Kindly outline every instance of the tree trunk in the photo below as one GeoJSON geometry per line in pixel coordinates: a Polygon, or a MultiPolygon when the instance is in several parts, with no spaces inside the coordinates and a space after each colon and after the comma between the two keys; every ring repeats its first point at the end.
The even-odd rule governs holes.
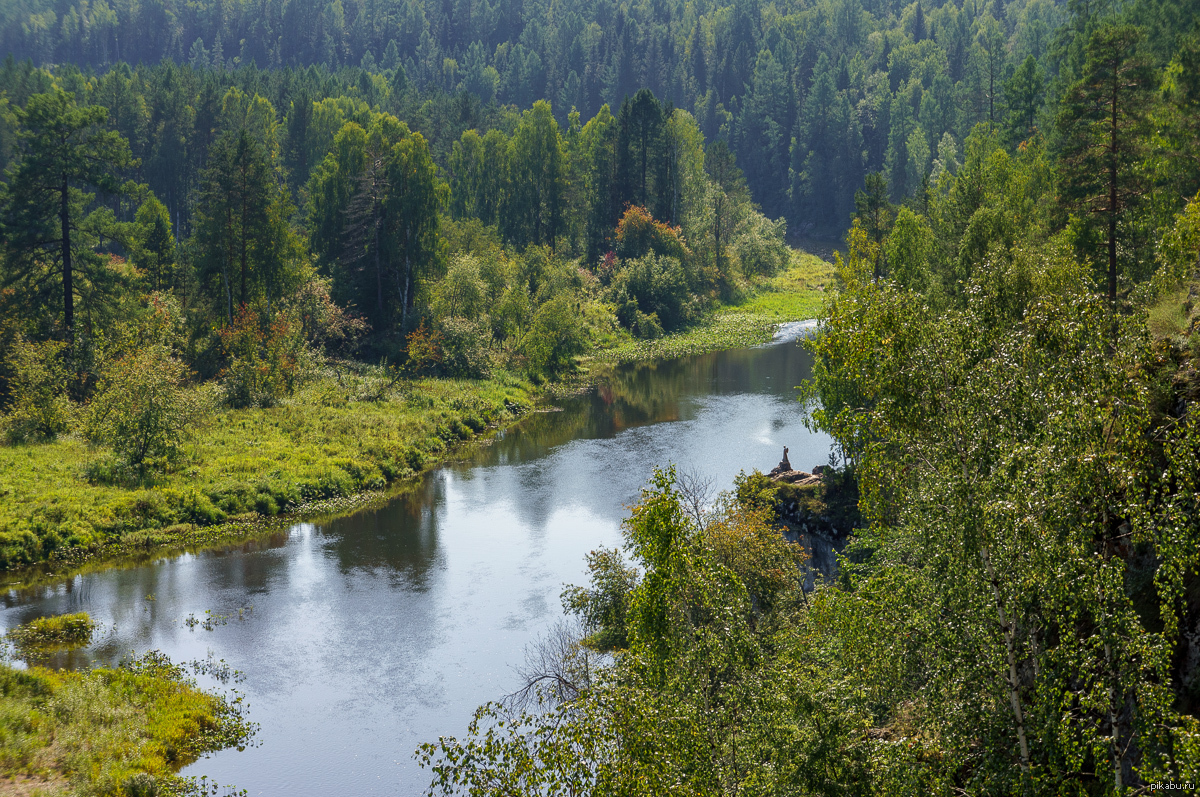
{"type": "Polygon", "coordinates": [[[1118,91],[1116,83],[1116,72],[1114,68],[1114,80],[1111,97],[1111,105],[1109,159],[1108,236],[1108,296],[1110,303],[1115,303],[1117,288],[1117,264],[1116,241],[1118,189],[1117,177],[1118,137],[1118,91]]]}
{"type": "Polygon", "coordinates": [[[71,254],[69,206],[69,184],[65,174],[62,179],[60,194],[61,253],[62,261],[64,302],[64,324],[69,346],[73,347],[74,341],[74,325],[73,274],[71,254]]]}
{"type": "Polygon", "coordinates": [[[379,249],[379,229],[380,225],[379,212],[379,203],[377,200],[373,202],[373,249],[377,288],[377,312],[382,319],[383,311],[382,278],[382,271],[380,254],[379,249]]]}
{"type": "Polygon", "coordinates": [[[228,324],[232,325],[232,313],[233,307],[230,272],[233,261],[234,251],[232,207],[226,204],[226,250],[222,270],[226,294],[227,314],[228,324]]]}
{"type": "Polygon", "coordinates": [[[241,196],[240,262],[240,306],[245,307],[247,300],[247,249],[248,243],[247,239],[248,189],[243,163],[243,178],[241,196]]]}
{"type": "Polygon", "coordinates": [[[1030,757],[1020,696],[1018,691],[1019,681],[1016,664],[1015,637],[1015,622],[1008,618],[1005,610],[996,575],[986,548],[982,548],[979,554],[992,587],[998,619],[1004,634],[1006,653],[1008,690],[1018,738],[1022,772],[1028,773],[1030,765],[1030,757]]]}

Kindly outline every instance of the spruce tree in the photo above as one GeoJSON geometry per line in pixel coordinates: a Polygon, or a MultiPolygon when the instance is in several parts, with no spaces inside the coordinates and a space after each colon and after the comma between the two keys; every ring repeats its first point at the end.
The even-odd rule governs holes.
{"type": "Polygon", "coordinates": [[[1145,153],[1153,86],[1153,71],[1138,51],[1142,36],[1138,29],[1125,25],[1106,25],[1093,32],[1088,44],[1082,75],[1066,92],[1058,119],[1061,153],[1062,196],[1070,207],[1104,219],[1107,244],[1107,291],[1110,302],[1115,301],[1117,292],[1119,221],[1146,189],[1139,167],[1145,153]]]}

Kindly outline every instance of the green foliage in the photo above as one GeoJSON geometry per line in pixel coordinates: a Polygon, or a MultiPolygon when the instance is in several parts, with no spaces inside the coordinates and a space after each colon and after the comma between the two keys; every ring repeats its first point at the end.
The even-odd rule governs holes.
{"type": "Polygon", "coordinates": [[[642,337],[658,337],[663,330],[675,330],[697,319],[699,300],[690,292],[688,275],[683,264],[675,258],[651,253],[623,264],[613,277],[610,292],[617,307],[617,314],[622,323],[642,337]]]}
{"type": "Polygon", "coordinates": [[[274,141],[258,136],[254,128],[274,124],[274,111],[257,96],[252,101],[233,88],[224,99],[224,106],[236,106],[242,98],[255,110],[226,115],[247,117],[230,121],[233,126],[223,131],[213,146],[200,183],[194,245],[200,256],[200,277],[217,312],[231,325],[237,308],[244,308],[259,300],[277,301],[295,286],[299,259],[295,237],[287,223],[292,209],[275,170],[274,141]]]}
{"type": "Polygon", "coordinates": [[[37,618],[10,630],[5,636],[11,641],[22,656],[35,656],[39,653],[57,649],[83,647],[91,642],[96,625],[86,612],[37,618]]]}
{"type": "Polygon", "coordinates": [[[4,420],[5,435],[10,443],[41,440],[51,440],[71,429],[75,419],[75,410],[68,396],[70,372],[65,356],[66,344],[54,341],[32,342],[18,335],[10,351],[8,365],[12,375],[10,382],[10,405],[4,420]]]}
{"type": "Polygon", "coordinates": [[[178,463],[183,455],[183,446],[191,437],[193,425],[203,417],[207,410],[205,399],[187,385],[189,375],[186,366],[174,356],[166,345],[155,343],[119,358],[105,369],[98,392],[88,408],[86,435],[91,442],[108,446],[131,468],[140,472],[162,468],[178,463]]]}
{"type": "MultiPolygon", "coordinates": [[[[845,291],[834,298],[812,347],[816,360],[816,423],[831,432],[853,461],[862,491],[861,507],[871,526],[844,567],[842,589],[822,596],[824,606],[843,604],[845,613],[829,631],[842,647],[837,657],[869,694],[878,725],[935,747],[937,765],[923,775],[934,788],[966,773],[983,791],[1049,793],[1053,781],[1095,769],[1115,793],[1138,782],[1183,777],[1196,763],[1178,748],[1193,733],[1191,720],[1173,708],[1171,653],[1179,643],[1172,628],[1182,579],[1167,589],[1163,577],[1192,567],[1192,556],[1161,536],[1152,517],[1169,510],[1177,534],[1193,539],[1196,519],[1182,520],[1169,451],[1190,445],[1190,421],[1174,429],[1162,444],[1147,444],[1153,421],[1146,381],[1129,376],[1148,366],[1141,331],[1131,328],[1116,340],[1106,303],[1092,292],[1088,272],[1059,241],[1033,252],[1018,246],[1011,259],[992,257],[965,287],[966,306],[938,311],[893,287],[858,277],[862,237],[852,241],[845,291]],[[869,644],[854,637],[861,621],[871,629],[869,644]],[[1157,579],[1156,598],[1142,593],[1144,579],[1157,579]]],[[[884,754],[873,769],[888,782],[912,762],[884,754]]]]}
{"type": "Polygon", "coordinates": [[[760,214],[751,214],[734,239],[733,248],[743,273],[749,276],[773,276],[787,266],[791,251],[784,242],[786,226],[782,218],[773,222],[760,214]]]}
{"type": "Polygon", "coordinates": [[[134,794],[186,793],[186,783],[173,774],[207,753],[230,747],[243,748],[257,728],[245,719],[239,698],[221,696],[199,690],[183,671],[154,651],[126,667],[79,672],[54,672],[36,667],[21,671],[0,665],[0,759],[6,772],[43,782],[50,788],[69,787],[73,793],[106,797],[127,797],[134,794]]]}
{"type": "Polygon", "coordinates": [[[579,617],[588,635],[582,640],[584,644],[603,652],[625,649],[628,645],[627,620],[631,593],[638,584],[639,576],[637,569],[627,564],[620,550],[601,548],[587,554],[586,560],[591,586],[587,587],[568,586],[562,593],[562,602],[565,610],[579,617]]]}
{"type": "Polygon", "coordinates": [[[165,205],[152,195],[138,207],[134,221],[136,230],[132,246],[133,264],[146,275],[146,280],[154,291],[172,288],[176,281],[176,249],[169,212],[165,205]]]}
{"type": "Polygon", "coordinates": [[[446,274],[434,289],[433,311],[437,317],[447,317],[478,318],[484,308],[485,294],[487,287],[482,279],[478,259],[470,255],[458,255],[451,259],[446,274]]]}
{"type": "Polygon", "coordinates": [[[439,323],[441,361],[441,368],[445,374],[456,377],[481,378],[490,375],[491,367],[488,344],[491,337],[491,331],[486,322],[478,322],[462,317],[452,316],[443,318],[439,323]]]}
{"type": "Polygon", "coordinates": [[[807,756],[794,757],[797,713],[805,711],[804,699],[789,701],[792,673],[768,662],[776,619],[795,605],[802,553],[759,516],[728,503],[704,530],[685,519],[671,469],[657,472],[625,524],[626,552],[645,569],[640,580],[618,551],[596,551],[588,557],[591,587],[567,589],[563,601],[591,624],[593,643],[627,644],[600,679],[571,702],[534,714],[505,715],[495,704],[481,707],[464,740],[448,737],[418,750],[418,760],[432,771],[431,794],[492,793],[493,788],[523,794],[556,789],[592,794],[651,794],[677,792],[717,796],[737,787],[762,793],[784,792],[798,785],[795,769],[820,770],[825,762],[807,765],[807,756]],[[622,639],[619,623],[623,612],[628,638],[622,639]]]}
{"type": "MultiPolygon", "coordinates": [[[[1109,301],[1115,301],[1118,289],[1118,245],[1120,221],[1146,190],[1141,167],[1150,130],[1149,110],[1153,77],[1152,69],[1140,50],[1143,33],[1133,26],[1109,24],[1097,28],[1089,37],[1082,76],[1068,89],[1058,117],[1064,196],[1071,208],[1102,217],[1105,228],[1103,235],[1107,240],[1107,274],[1109,301]]],[[[1081,249],[1087,254],[1096,255],[1084,240],[1081,249]]]]}
{"type": "Polygon", "coordinates": [[[915,214],[907,208],[901,208],[885,244],[886,259],[892,276],[900,286],[918,293],[926,293],[930,287],[930,259],[933,252],[934,240],[933,232],[927,220],[915,214]]]}
{"type": "Polygon", "coordinates": [[[532,374],[552,376],[571,370],[575,367],[575,357],[583,353],[585,344],[584,334],[579,324],[576,310],[568,296],[558,296],[542,304],[534,314],[529,331],[523,341],[523,348],[532,374]]]}
{"type": "Polygon", "coordinates": [[[7,173],[0,216],[5,254],[3,284],[20,286],[24,301],[23,313],[40,321],[50,317],[69,342],[75,340],[75,299],[82,298],[89,322],[111,302],[122,280],[116,270],[108,267],[108,258],[95,249],[103,239],[125,240],[125,231],[108,207],[96,202],[95,190],[117,195],[127,191],[118,174],[131,162],[128,142],[117,132],[104,129],[107,110],[99,105],[79,106],[74,96],[55,86],[52,91],[31,96],[16,116],[20,126],[16,161],[7,173]]]}

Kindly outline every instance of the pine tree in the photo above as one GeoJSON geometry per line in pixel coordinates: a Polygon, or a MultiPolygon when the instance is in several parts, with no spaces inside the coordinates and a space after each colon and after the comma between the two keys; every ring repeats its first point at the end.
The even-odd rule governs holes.
{"type": "Polygon", "coordinates": [[[215,286],[228,323],[232,323],[235,302],[242,307],[261,297],[269,302],[279,298],[290,265],[291,233],[286,224],[291,206],[277,181],[275,170],[262,143],[246,130],[222,134],[210,152],[209,165],[202,175],[197,214],[196,244],[201,255],[201,272],[210,284],[219,278],[219,286],[215,286]]]}
{"type": "Polygon", "coordinates": [[[1093,33],[1088,43],[1082,77],[1066,92],[1058,120],[1058,130],[1061,142],[1061,164],[1062,194],[1068,205],[1105,220],[1107,245],[1107,293],[1110,301],[1115,301],[1117,293],[1119,221],[1145,190],[1144,180],[1138,168],[1145,151],[1153,83],[1152,70],[1138,51],[1142,36],[1138,29],[1124,25],[1105,25],[1093,33]]]}
{"type": "Polygon", "coordinates": [[[113,276],[95,249],[101,239],[124,239],[126,233],[106,207],[96,205],[93,189],[116,195],[123,190],[119,171],[132,165],[128,144],[118,133],[104,129],[108,111],[100,106],[77,106],[74,96],[57,88],[50,93],[33,95],[17,116],[20,127],[16,162],[9,172],[0,217],[5,253],[5,286],[19,284],[37,304],[56,286],[61,296],[62,315],[61,328],[68,342],[74,343],[76,294],[88,301],[102,299],[113,276]]]}

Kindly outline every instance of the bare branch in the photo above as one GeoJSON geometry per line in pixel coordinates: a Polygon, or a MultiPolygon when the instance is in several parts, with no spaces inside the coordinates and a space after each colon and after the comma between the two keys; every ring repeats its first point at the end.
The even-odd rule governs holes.
{"type": "Polygon", "coordinates": [[[677,473],[676,486],[681,496],[681,504],[685,512],[695,523],[702,532],[706,527],[715,493],[715,480],[710,476],[706,476],[693,467],[677,473]]]}
{"type": "Polygon", "coordinates": [[[507,696],[501,701],[506,710],[516,713],[539,707],[549,709],[576,701],[590,689],[600,655],[581,645],[583,633],[579,622],[562,618],[554,624],[544,636],[540,636],[525,648],[525,663],[514,668],[523,686],[507,696]]]}

